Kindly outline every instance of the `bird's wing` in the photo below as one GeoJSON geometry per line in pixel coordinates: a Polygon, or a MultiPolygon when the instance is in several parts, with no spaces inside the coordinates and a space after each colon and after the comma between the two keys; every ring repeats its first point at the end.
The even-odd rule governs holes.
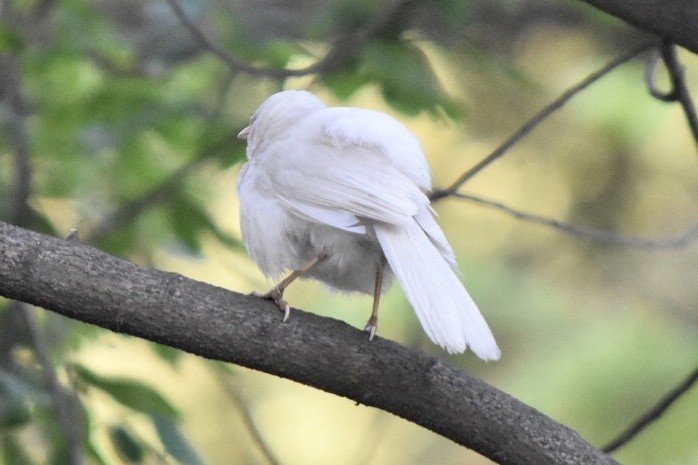
{"type": "MultiPolygon", "coordinates": [[[[270,148],[276,156],[263,158],[277,197],[296,215],[355,232],[362,219],[392,224],[403,224],[413,218],[423,206],[428,204],[428,200],[414,179],[420,170],[412,169],[411,163],[396,164],[392,156],[386,152],[385,147],[401,143],[400,139],[395,139],[390,127],[381,135],[379,127],[361,135],[357,131],[358,126],[352,126],[351,122],[363,118],[363,124],[378,126],[386,122],[379,113],[350,109],[338,115],[329,109],[317,112],[294,126],[292,134],[270,148]],[[354,111],[358,112],[358,119],[348,115],[354,111]]],[[[428,182],[428,168],[426,178],[428,182]]]]}
{"type": "Polygon", "coordinates": [[[431,190],[431,178],[430,171],[422,150],[421,145],[415,135],[400,122],[386,114],[372,110],[342,107],[324,109],[321,113],[325,119],[321,125],[321,138],[325,144],[343,147],[361,147],[374,150],[390,162],[390,164],[424,190],[431,190]]]}

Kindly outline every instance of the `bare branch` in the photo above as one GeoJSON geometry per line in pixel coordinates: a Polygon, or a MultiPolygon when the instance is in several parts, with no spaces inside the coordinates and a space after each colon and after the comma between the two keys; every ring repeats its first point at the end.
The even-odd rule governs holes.
{"type": "Polygon", "coordinates": [[[290,77],[295,77],[321,73],[336,69],[356,55],[370,39],[384,29],[415,0],[399,0],[394,2],[370,20],[364,27],[340,38],[322,59],[307,67],[298,69],[284,69],[260,67],[251,64],[233,55],[209,38],[187,14],[178,0],[166,0],[175,14],[183,25],[200,45],[225,63],[233,73],[243,72],[252,75],[263,76],[280,79],[290,77]]]}
{"type": "Polygon", "coordinates": [[[0,75],[0,102],[6,102],[7,107],[12,113],[8,119],[9,131],[12,144],[13,184],[13,210],[12,223],[22,226],[31,227],[33,212],[30,207],[30,201],[32,186],[32,169],[30,157],[29,138],[26,125],[27,113],[27,105],[21,87],[21,76],[18,57],[12,54],[0,56],[0,69],[4,70],[0,75]]]}
{"type": "Polygon", "coordinates": [[[454,194],[459,189],[470,179],[492,163],[504,155],[512,147],[521,140],[548,117],[567,103],[570,99],[617,67],[657,44],[653,41],[636,47],[613,60],[564,92],[556,99],[523,124],[520,128],[491,153],[470,169],[464,173],[448,187],[442,190],[435,190],[431,196],[432,202],[454,194]]]}
{"type": "Polygon", "coordinates": [[[454,193],[450,196],[470,201],[501,211],[517,219],[550,227],[578,238],[586,239],[591,241],[608,245],[615,245],[645,249],[678,249],[687,247],[698,240],[698,223],[679,236],[659,238],[645,238],[634,236],[628,236],[612,231],[576,225],[566,222],[518,210],[498,202],[463,193],[454,193]]]}
{"type": "Polygon", "coordinates": [[[695,25],[698,24],[698,11],[695,0],[648,0],[638,1],[616,0],[583,0],[583,2],[594,6],[635,26],[680,45],[698,54],[698,36],[695,25]]]}
{"type": "Polygon", "coordinates": [[[649,425],[660,418],[668,409],[672,405],[694,385],[698,379],[698,367],[685,380],[669,392],[656,404],[648,411],[637,420],[626,430],[602,449],[605,453],[610,453],[615,451],[628,443],[649,425]]]}
{"type": "Polygon", "coordinates": [[[363,331],[336,320],[296,310],[288,323],[282,323],[277,306],[268,301],[187,279],[178,274],[143,268],[82,244],[50,237],[0,222],[0,295],[38,305],[72,318],[181,349],[204,357],[228,362],[280,376],[384,410],[414,422],[505,465],[616,465],[616,461],[587,443],[575,432],[467,373],[456,369],[438,358],[378,337],[369,343],[363,331]]]}
{"type": "Polygon", "coordinates": [[[680,102],[695,142],[698,147],[698,116],[685,79],[684,68],[679,61],[674,44],[665,40],[651,58],[648,62],[645,75],[646,82],[651,95],[660,100],[666,102],[680,102]],[[663,91],[659,89],[655,81],[660,56],[669,74],[671,82],[671,88],[667,91],[663,91]]]}

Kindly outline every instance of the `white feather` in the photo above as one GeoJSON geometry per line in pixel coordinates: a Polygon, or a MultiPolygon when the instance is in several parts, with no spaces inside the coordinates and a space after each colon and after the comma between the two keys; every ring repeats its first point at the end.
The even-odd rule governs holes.
{"type": "Polygon", "coordinates": [[[461,353],[469,346],[473,352],[484,360],[497,360],[500,356],[500,351],[488,326],[474,302],[465,289],[454,272],[449,262],[416,222],[399,227],[388,225],[376,225],[375,231],[387,260],[401,285],[406,296],[415,310],[419,320],[430,339],[451,353],[461,353]]]}
{"type": "Polygon", "coordinates": [[[476,355],[486,360],[499,359],[499,350],[483,317],[459,280],[453,251],[435,220],[425,191],[431,188],[430,173],[419,143],[414,135],[395,119],[375,111],[351,108],[328,108],[316,97],[306,91],[286,91],[275,94],[265,101],[251,118],[250,126],[240,133],[248,139],[248,162],[240,173],[238,188],[241,200],[241,219],[243,238],[250,254],[266,274],[275,276],[286,270],[298,269],[309,260],[320,255],[326,257],[306,274],[339,289],[373,293],[375,271],[385,255],[390,267],[384,279],[386,287],[394,271],[429,338],[450,352],[463,352],[469,346],[476,355]]]}

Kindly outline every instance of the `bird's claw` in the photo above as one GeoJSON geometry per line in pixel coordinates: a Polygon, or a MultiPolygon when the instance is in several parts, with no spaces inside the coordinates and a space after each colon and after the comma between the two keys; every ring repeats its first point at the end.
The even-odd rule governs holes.
{"type": "Polygon", "coordinates": [[[377,331],[377,322],[374,318],[370,318],[365,327],[364,330],[365,331],[369,333],[369,341],[373,340],[377,331]]]}
{"type": "Polygon", "coordinates": [[[289,318],[290,314],[290,307],[287,301],[283,300],[283,292],[276,288],[274,288],[269,291],[265,293],[256,292],[252,292],[251,295],[262,298],[274,301],[278,307],[284,314],[282,322],[286,323],[289,318]]]}

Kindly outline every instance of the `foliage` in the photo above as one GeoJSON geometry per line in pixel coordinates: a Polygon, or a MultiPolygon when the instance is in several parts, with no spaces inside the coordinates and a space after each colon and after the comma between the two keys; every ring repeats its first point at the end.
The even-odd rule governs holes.
{"type": "MultiPolygon", "coordinates": [[[[406,2],[396,15],[367,37],[360,35],[385,6],[372,1],[278,2],[261,9],[253,2],[181,1],[182,8],[211,40],[259,71],[235,70],[192,38],[165,2],[71,0],[62,2],[6,1],[0,26],[0,221],[11,221],[19,208],[31,209],[32,228],[60,236],[77,226],[82,239],[113,254],[157,266],[177,268],[181,259],[193,270],[205,257],[239,257],[241,243],[227,206],[233,205],[231,173],[244,157],[244,145],[233,137],[265,94],[283,86],[307,86],[338,101],[361,103],[377,95],[412,126],[430,125],[442,144],[425,139],[425,148],[456,156],[433,155],[435,182],[446,184],[555,95],[570,75],[580,76],[622,48],[632,34],[587,9],[540,3],[540,21],[514,2],[451,1],[406,2]],[[30,203],[16,200],[18,147],[26,141],[32,166],[30,203]],[[333,59],[307,76],[290,76],[276,71],[301,68],[326,54],[333,59]]],[[[695,310],[695,253],[645,251],[595,245],[451,203],[440,207],[456,249],[471,256],[465,274],[504,339],[505,360],[487,374],[521,397],[601,442],[628,423],[686,371],[698,352],[695,310]]],[[[512,150],[515,159],[493,167],[487,180],[470,184],[479,192],[599,228],[666,233],[686,225],[676,218],[696,217],[694,162],[670,158],[693,150],[680,116],[646,97],[637,65],[616,74],[594,94],[574,104],[566,117],[552,121],[525,146],[512,150]]],[[[76,362],[106,337],[103,331],[46,315],[40,322],[59,381],[74,395],[84,426],[87,463],[203,463],[209,452],[190,439],[189,415],[171,402],[156,377],[107,374],[100,361],[76,362]]],[[[67,445],[53,411],[51,390],[45,386],[36,345],[8,301],[0,301],[0,464],[65,463],[67,445]]],[[[683,458],[698,452],[686,437],[697,425],[679,406],[673,431],[662,430],[619,456],[633,463],[690,463],[683,458]]],[[[392,293],[383,326],[401,340],[418,339],[392,293]]],[[[185,371],[180,355],[153,345],[154,365],[185,371]]],[[[450,449],[430,443],[395,460],[417,462],[425,451],[453,461],[450,449]]],[[[249,273],[238,271],[220,278],[252,287],[249,273]]],[[[308,307],[315,291],[307,287],[290,296],[308,307]]],[[[336,302],[334,296],[321,307],[357,306],[355,300],[336,302]]],[[[252,463],[254,454],[241,446],[235,458],[252,463]]],[[[230,427],[208,403],[208,417],[230,427]]],[[[266,425],[286,425],[290,420],[273,416],[266,425]]]]}

